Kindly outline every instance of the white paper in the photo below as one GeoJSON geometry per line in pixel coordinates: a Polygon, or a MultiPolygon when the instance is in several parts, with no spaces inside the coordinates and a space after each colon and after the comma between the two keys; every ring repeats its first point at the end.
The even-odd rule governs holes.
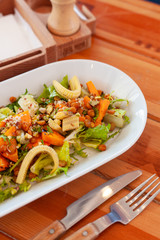
{"type": "Polygon", "coordinates": [[[37,48],[42,47],[42,45],[40,41],[36,36],[32,30],[30,26],[23,18],[17,10],[15,10],[15,14],[11,14],[4,16],[0,16],[0,61],[5,60],[8,58],[14,57],[20,54],[22,54],[37,48]]]}

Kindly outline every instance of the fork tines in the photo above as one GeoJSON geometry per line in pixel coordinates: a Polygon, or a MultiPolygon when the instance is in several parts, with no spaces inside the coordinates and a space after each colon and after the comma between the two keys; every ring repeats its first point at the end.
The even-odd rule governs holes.
{"type": "Polygon", "coordinates": [[[160,192],[160,188],[151,196],[150,196],[153,191],[160,185],[160,181],[150,190],[143,196],[143,195],[146,191],[150,187],[160,178],[158,177],[155,179],[139,192],[139,190],[147,184],[156,174],[153,175],[128,194],[128,195],[123,198],[127,203],[128,201],[129,206],[131,207],[134,212],[138,206],[138,213],[142,211],[160,192]],[[144,203],[144,201],[146,198],[147,200],[144,203]],[[137,192],[138,194],[135,196],[134,196],[137,192]],[[137,201],[139,198],[141,199],[138,201],[137,201]],[[139,197],[143,197],[141,198],[139,197]],[[141,204],[143,205],[140,205],[141,204]]]}

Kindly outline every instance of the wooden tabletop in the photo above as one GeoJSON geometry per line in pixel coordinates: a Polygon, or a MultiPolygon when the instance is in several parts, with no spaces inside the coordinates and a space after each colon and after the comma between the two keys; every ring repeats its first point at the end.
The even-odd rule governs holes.
{"type": "MultiPolygon", "coordinates": [[[[78,2],[78,6],[85,4],[97,18],[96,31],[92,38],[92,44],[91,48],[76,54],[70,56],[64,59],[91,59],[99,61],[115,66],[130,76],[137,84],[141,89],[146,99],[148,110],[148,116],[145,129],[138,141],[124,154],[89,173],[60,188],[21,208],[7,215],[0,219],[0,229],[6,231],[19,240],[31,240],[33,236],[55,220],[63,218],[66,214],[66,207],[84,194],[110,179],[119,175],[133,170],[140,169],[143,171],[143,175],[138,179],[103,204],[74,226],[60,239],[63,239],[86,224],[109,212],[109,206],[119,199],[153,173],[156,173],[160,177],[160,26],[160,6],[146,1],[138,0],[83,0],[78,2]]],[[[124,239],[135,240],[156,240],[160,239],[160,194],[148,207],[144,212],[127,225],[115,224],[101,234],[98,239],[103,240],[126,240],[124,239]]],[[[9,240],[11,238],[0,233],[0,240],[9,240]]]]}

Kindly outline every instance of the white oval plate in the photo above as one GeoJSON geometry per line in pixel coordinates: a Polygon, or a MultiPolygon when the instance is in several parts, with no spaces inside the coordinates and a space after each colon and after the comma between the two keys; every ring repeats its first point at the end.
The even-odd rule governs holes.
{"type": "Polygon", "coordinates": [[[112,140],[112,143],[107,142],[107,151],[103,152],[98,152],[95,150],[88,152],[91,154],[86,158],[81,160],[74,166],[69,169],[68,176],[62,174],[57,177],[40,183],[36,183],[28,192],[18,194],[18,195],[11,199],[9,199],[0,204],[0,217],[1,217],[13,211],[38,198],[52,191],[73,180],[102,165],[115,158],[127,150],[138,140],[144,129],[147,117],[147,109],[144,97],[141,91],[134,81],[131,78],[121,71],[112,66],[95,61],[87,60],[69,60],[52,63],[33,70],[0,83],[0,106],[5,105],[9,103],[9,97],[13,96],[17,97],[25,92],[26,88],[30,93],[38,95],[42,91],[44,82],[47,86],[51,85],[53,80],[61,80],[66,74],[70,78],[77,75],[81,83],[84,84],[91,79],[97,88],[109,93],[113,91],[116,96],[128,99],[130,103],[127,109],[127,114],[130,118],[130,124],[126,125],[118,136],[112,140]]]}

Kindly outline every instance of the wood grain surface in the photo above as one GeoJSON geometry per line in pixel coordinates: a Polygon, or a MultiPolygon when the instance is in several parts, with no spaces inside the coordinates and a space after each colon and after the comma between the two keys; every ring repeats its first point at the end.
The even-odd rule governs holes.
{"type": "MultiPolygon", "coordinates": [[[[40,231],[56,220],[62,219],[66,214],[66,207],[77,199],[96,187],[108,180],[119,175],[133,170],[140,169],[143,171],[143,175],[138,179],[96,209],[73,227],[61,238],[62,240],[86,224],[109,212],[110,205],[124,196],[141,182],[155,172],[160,177],[160,76],[160,6],[155,4],[140,0],[82,0],[77,2],[80,8],[84,4],[88,7],[91,12],[96,16],[97,22],[95,34],[93,35],[91,48],[65,58],[66,59],[75,59],[79,58],[86,59],[92,59],[110,64],[120,69],[130,76],[138,85],[141,89],[146,99],[148,110],[148,117],[145,129],[138,141],[126,152],[117,158],[98,168],[91,172],[23,207],[7,215],[0,219],[0,229],[20,240],[30,240],[40,231]]],[[[156,240],[160,239],[160,195],[155,199],[144,212],[127,225],[115,224],[101,234],[98,239],[103,240],[123,240],[127,239],[132,240],[156,240]]],[[[12,238],[0,233],[0,240],[8,240],[12,238]]]]}

